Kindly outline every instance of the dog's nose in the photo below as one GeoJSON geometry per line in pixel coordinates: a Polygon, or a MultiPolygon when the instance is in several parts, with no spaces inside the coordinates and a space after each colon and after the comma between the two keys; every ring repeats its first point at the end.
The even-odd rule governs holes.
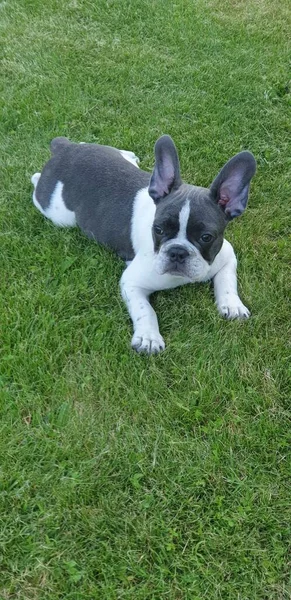
{"type": "Polygon", "coordinates": [[[181,264],[185,262],[185,260],[189,255],[188,251],[184,248],[180,246],[172,246],[169,250],[168,252],[169,256],[171,262],[177,262],[181,264]]]}

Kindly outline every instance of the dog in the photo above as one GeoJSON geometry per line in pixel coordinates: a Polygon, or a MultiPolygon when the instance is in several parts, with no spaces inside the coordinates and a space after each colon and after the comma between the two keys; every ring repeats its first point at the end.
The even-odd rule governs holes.
{"type": "Polygon", "coordinates": [[[223,238],[227,223],[242,214],[246,208],[251,180],[256,170],[256,160],[249,151],[242,151],[228,161],[208,188],[194,186],[182,182],[177,151],[171,136],[163,135],[155,143],[155,164],[152,174],[138,168],[139,159],[131,152],[97,144],[74,143],[63,137],[55,138],[51,144],[52,157],[46,164],[41,173],[35,173],[31,179],[34,186],[33,201],[40,212],[58,226],[79,226],[87,236],[114,250],[128,264],[120,280],[121,293],[132,319],[134,332],[131,345],[138,353],[157,354],[166,347],[159,330],[157,316],[149,301],[150,295],[155,291],[172,288],[189,283],[213,280],[215,297],[218,313],[228,319],[246,319],[251,315],[238,296],[236,271],[237,261],[232,245],[223,238]]]}

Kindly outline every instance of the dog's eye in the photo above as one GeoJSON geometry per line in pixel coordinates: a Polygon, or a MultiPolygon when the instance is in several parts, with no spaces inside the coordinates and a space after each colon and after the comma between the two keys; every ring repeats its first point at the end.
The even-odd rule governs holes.
{"type": "Polygon", "coordinates": [[[211,234],[207,233],[208,234],[204,234],[201,236],[201,240],[205,243],[210,243],[212,241],[213,237],[211,234]]]}
{"type": "Polygon", "coordinates": [[[161,235],[163,234],[163,230],[160,226],[156,225],[154,225],[154,230],[157,235],[161,235]]]}

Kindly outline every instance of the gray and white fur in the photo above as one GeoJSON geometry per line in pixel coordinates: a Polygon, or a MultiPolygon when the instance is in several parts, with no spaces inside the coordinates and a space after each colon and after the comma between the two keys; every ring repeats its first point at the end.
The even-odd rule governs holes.
{"type": "Polygon", "coordinates": [[[55,138],[51,144],[52,157],[45,165],[41,174],[36,172],[31,179],[34,186],[33,201],[39,211],[59,226],[70,226],[79,225],[87,236],[113,249],[128,263],[120,282],[122,296],[126,304],[133,323],[134,333],[131,346],[138,352],[157,353],[165,348],[165,343],[159,332],[157,316],[149,301],[150,294],[158,290],[173,288],[183,284],[213,280],[216,303],[219,313],[228,319],[247,318],[251,315],[238,296],[236,271],[237,261],[231,244],[224,239],[224,230],[229,221],[243,213],[247,204],[250,182],[256,170],[256,161],[249,151],[240,152],[227,162],[208,189],[182,183],[177,151],[173,140],[165,134],[155,144],[155,164],[152,175],[138,168],[138,159],[134,153],[96,144],[73,143],[65,138],[55,138]]]}

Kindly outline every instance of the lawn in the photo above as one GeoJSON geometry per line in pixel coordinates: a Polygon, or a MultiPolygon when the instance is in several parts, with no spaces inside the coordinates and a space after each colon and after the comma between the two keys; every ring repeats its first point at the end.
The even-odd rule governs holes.
{"type": "Polygon", "coordinates": [[[0,3],[1,80],[0,197],[1,246],[0,479],[0,600],[290,600],[291,494],[291,408],[290,264],[291,252],[291,0],[74,0],[8,0],[0,3]],[[154,141],[163,133],[171,134],[178,148],[183,179],[197,185],[209,185],[227,159],[244,148],[253,151],[259,165],[245,215],[228,226],[227,237],[237,251],[240,295],[253,314],[248,322],[226,322],[216,313],[211,285],[190,286],[154,295],[153,301],[167,348],[160,356],[150,357],[136,355],[130,348],[131,324],[117,286],[124,266],[113,253],[86,239],[79,230],[60,230],[44,219],[32,205],[30,176],[48,160],[50,139],[61,134],[75,141],[94,141],[135,151],[144,169],[152,169],[154,141]]]}

